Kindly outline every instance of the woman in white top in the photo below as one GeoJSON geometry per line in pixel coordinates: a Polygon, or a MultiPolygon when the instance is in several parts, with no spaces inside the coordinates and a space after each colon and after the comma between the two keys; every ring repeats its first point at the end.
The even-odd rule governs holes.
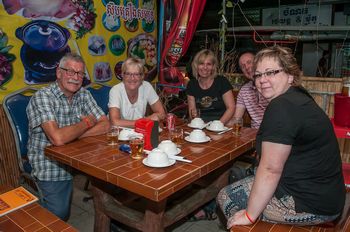
{"type": "Polygon", "coordinates": [[[129,127],[134,127],[136,118],[137,119],[145,117],[147,105],[148,103],[154,113],[146,117],[155,121],[163,120],[165,117],[165,112],[162,103],[161,103],[157,94],[150,83],[144,80],[144,68],[141,60],[134,58],[129,58],[122,63],[122,75],[123,79],[122,82],[116,85],[110,90],[108,108],[109,106],[109,116],[112,123],[114,125],[129,127]]]}

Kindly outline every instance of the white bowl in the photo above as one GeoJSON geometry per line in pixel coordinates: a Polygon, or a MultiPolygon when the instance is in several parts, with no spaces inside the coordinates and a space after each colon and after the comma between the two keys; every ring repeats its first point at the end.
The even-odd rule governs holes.
{"type": "Polygon", "coordinates": [[[200,118],[194,118],[193,120],[192,118],[190,125],[194,127],[198,127],[200,128],[204,126],[205,124],[205,122],[200,118]]]}
{"type": "Polygon", "coordinates": [[[191,140],[196,142],[203,141],[206,139],[206,135],[205,132],[199,129],[197,129],[193,130],[190,134],[189,137],[191,140]]]}
{"type": "Polygon", "coordinates": [[[176,155],[177,153],[177,147],[175,143],[174,143],[170,140],[165,140],[161,142],[158,146],[158,148],[164,152],[169,155],[176,155]]]}
{"type": "Polygon", "coordinates": [[[153,166],[164,166],[169,164],[169,159],[167,154],[161,150],[157,148],[155,148],[149,153],[147,159],[147,163],[153,166]]]}
{"type": "Polygon", "coordinates": [[[223,130],[225,128],[223,123],[219,120],[215,120],[211,122],[209,126],[209,129],[214,130],[223,130]]]}

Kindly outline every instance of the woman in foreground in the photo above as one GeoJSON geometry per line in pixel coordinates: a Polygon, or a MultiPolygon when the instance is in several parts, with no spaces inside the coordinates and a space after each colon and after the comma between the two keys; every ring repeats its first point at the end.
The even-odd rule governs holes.
{"type": "Polygon", "coordinates": [[[261,157],[255,176],[247,177],[224,188],[218,194],[217,201],[227,219],[227,228],[237,225],[248,225],[253,223],[258,219],[270,222],[303,225],[312,225],[332,221],[341,214],[345,200],[345,188],[341,168],[341,160],[337,141],[332,126],[328,117],[301,85],[301,72],[294,57],[289,48],[275,46],[261,50],[254,59],[254,79],[257,89],[269,102],[256,138],[256,148],[261,157]]]}

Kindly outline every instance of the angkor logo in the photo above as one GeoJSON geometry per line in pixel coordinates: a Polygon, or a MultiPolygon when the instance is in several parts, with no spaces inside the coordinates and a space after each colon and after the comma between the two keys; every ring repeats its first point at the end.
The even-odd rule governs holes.
{"type": "Polygon", "coordinates": [[[212,105],[213,101],[213,100],[210,96],[206,96],[202,98],[200,102],[200,105],[204,108],[208,108],[212,105]]]}

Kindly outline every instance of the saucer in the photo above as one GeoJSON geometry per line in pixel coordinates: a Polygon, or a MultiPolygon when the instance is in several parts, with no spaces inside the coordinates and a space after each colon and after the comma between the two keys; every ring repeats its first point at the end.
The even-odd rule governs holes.
{"type": "Polygon", "coordinates": [[[181,153],[181,149],[179,148],[178,147],[176,153],[172,154],[166,154],[168,155],[175,156],[181,153]]]}
{"type": "Polygon", "coordinates": [[[207,126],[206,129],[213,132],[219,132],[224,131],[228,129],[230,128],[224,126],[223,128],[219,129],[211,129],[210,126],[207,126]]]}
{"type": "Polygon", "coordinates": [[[192,143],[204,143],[210,141],[210,137],[206,136],[205,140],[201,141],[194,141],[189,138],[189,136],[187,136],[186,135],[185,140],[192,143]]]}
{"type": "Polygon", "coordinates": [[[176,160],[172,159],[169,159],[169,163],[165,165],[156,165],[148,163],[148,158],[144,158],[142,162],[145,165],[149,167],[152,167],[159,168],[167,167],[171,166],[175,164],[176,160]]]}
{"type": "Polygon", "coordinates": [[[189,123],[190,124],[187,124],[188,127],[196,129],[203,129],[203,126],[205,126],[205,124],[201,127],[197,126],[194,126],[189,123]]]}

